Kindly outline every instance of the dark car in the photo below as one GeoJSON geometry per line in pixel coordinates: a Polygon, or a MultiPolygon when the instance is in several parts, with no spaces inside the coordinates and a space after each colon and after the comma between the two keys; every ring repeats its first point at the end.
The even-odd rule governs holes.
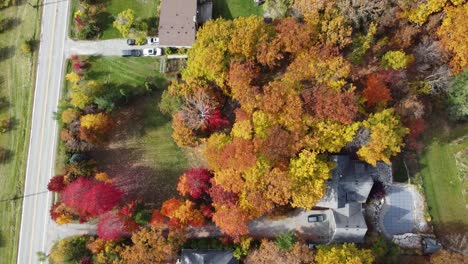
{"type": "Polygon", "coordinates": [[[142,51],[137,49],[132,49],[134,50],[122,50],[122,57],[138,57],[142,55],[142,51]]]}
{"type": "Polygon", "coordinates": [[[323,222],[325,219],[325,215],[323,214],[317,214],[313,215],[309,215],[308,218],[308,222],[312,223],[315,222],[323,222]]]}
{"type": "Polygon", "coordinates": [[[127,39],[127,44],[130,45],[135,45],[136,42],[135,39],[127,39]]]}
{"type": "Polygon", "coordinates": [[[309,240],[307,240],[305,241],[308,248],[311,249],[316,249],[317,244],[309,240]]]}

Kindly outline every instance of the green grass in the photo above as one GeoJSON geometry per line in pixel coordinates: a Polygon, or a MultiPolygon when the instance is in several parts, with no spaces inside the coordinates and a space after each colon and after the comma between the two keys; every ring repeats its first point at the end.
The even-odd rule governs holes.
{"type": "Polygon", "coordinates": [[[467,179],[462,180],[462,175],[456,164],[455,154],[461,151],[468,149],[468,125],[465,125],[444,131],[440,128],[434,128],[426,141],[427,148],[421,157],[420,162],[422,168],[421,173],[430,213],[433,219],[434,224],[441,229],[447,226],[453,226],[453,223],[468,224],[468,213],[466,207],[468,203],[467,195],[468,187],[467,179]],[[465,197],[462,193],[465,192],[465,197]]]}
{"type": "Polygon", "coordinates": [[[227,19],[232,19],[238,17],[242,17],[254,15],[257,16],[263,16],[263,10],[262,6],[256,6],[252,0],[213,0],[213,18],[217,18],[221,17],[227,19]]]}
{"type": "MultiPolygon", "coordinates": [[[[6,97],[10,104],[7,109],[2,110],[1,114],[13,116],[15,120],[14,129],[6,134],[0,134],[0,146],[6,148],[11,151],[11,158],[5,163],[0,165],[0,200],[8,199],[13,197],[22,195],[23,189],[30,131],[30,121],[34,89],[37,52],[26,56],[21,54],[20,46],[26,40],[39,38],[41,9],[37,10],[26,4],[0,10],[0,18],[5,19],[11,19],[10,27],[0,34],[0,97],[6,97]]],[[[0,202],[0,264],[16,263],[18,238],[20,227],[22,199],[0,202]]],[[[29,2],[35,4],[35,0],[29,2]]]]}
{"type": "MultiPolygon", "coordinates": [[[[115,17],[121,12],[129,8],[134,10],[136,14],[136,18],[140,19],[148,24],[149,34],[152,35],[157,32],[157,17],[159,16],[158,7],[161,0],[109,0],[105,1],[101,1],[105,4],[105,10],[101,13],[97,15],[98,25],[102,33],[99,39],[107,39],[122,38],[121,34],[112,25],[115,17]]],[[[74,23],[72,18],[74,11],[78,9],[79,0],[73,0],[72,3],[70,23],[74,23]]]]}

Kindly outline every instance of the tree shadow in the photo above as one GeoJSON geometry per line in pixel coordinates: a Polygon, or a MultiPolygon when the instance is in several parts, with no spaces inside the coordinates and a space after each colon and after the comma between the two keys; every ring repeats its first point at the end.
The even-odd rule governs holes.
{"type": "Polygon", "coordinates": [[[7,31],[11,30],[20,25],[22,21],[19,19],[15,17],[9,17],[11,18],[6,18],[1,20],[0,23],[0,33],[3,33],[7,31]]]}
{"type": "Polygon", "coordinates": [[[113,180],[115,186],[124,192],[127,200],[138,199],[142,198],[147,205],[161,206],[162,202],[176,195],[176,184],[178,179],[179,171],[173,171],[170,169],[158,169],[143,165],[137,164],[142,158],[143,153],[140,149],[123,147],[121,148],[105,148],[91,152],[91,156],[99,163],[99,169],[108,173],[113,180]]]}
{"type": "Polygon", "coordinates": [[[4,236],[2,232],[0,232],[0,248],[3,248],[5,245],[5,240],[4,236]]]}
{"type": "MultiPolygon", "coordinates": [[[[10,103],[7,99],[6,97],[0,97],[0,113],[1,113],[6,110],[7,110],[10,105],[10,103]]],[[[1,85],[1,81],[0,83],[1,85]]]]}
{"type": "Polygon", "coordinates": [[[3,61],[10,58],[14,56],[15,52],[15,47],[13,46],[10,46],[6,47],[0,48],[0,61],[3,61]]]}
{"type": "Polygon", "coordinates": [[[114,18],[112,14],[108,12],[104,11],[99,13],[96,15],[96,25],[101,33],[105,31],[111,27],[114,20],[114,18]]]}
{"type": "Polygon", "coordinates": [[[157,36],[158,34],[159,21],[159,17],[153,16],[155,17],[151,17],[143,19],[142,22],[146,23],[148,25],[148,29],[147,34],[150,36],[157,36]]]}
{"type": "Polygon", "coordinates": [[[0,148],[0,164],[4,164],[9,162],[12,158],[13,156],[13,152],[11,150],[5,149],[1,147],[0,148]]]}
{"type": "Polygon", "coordinates": [[[213,19],[219,18],[221,17],[227,19],[233,19],[231,11],[229,10],[229,6],[227,5],[226,0],[213,0],[213,19]]]}
{"type": "Polygon", "coordinates": [[[455,222],[451,222],[440,224],[434,226],[435,233],[438,239],[442,244],[445,247],[451,250],[456,251],[460,253],[467,253],[468,247],[468,225],[460,221],[455,222]]]}

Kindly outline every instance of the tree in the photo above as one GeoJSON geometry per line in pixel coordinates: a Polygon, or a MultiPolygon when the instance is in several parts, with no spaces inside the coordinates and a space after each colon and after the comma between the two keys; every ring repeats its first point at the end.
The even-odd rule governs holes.
{"type": "Polygon", "coordinates": [[[357,153],[359,158],[374,166],[376,165],[376,162],[380,160],[390,164],[390,157],[400,152],[403,145],[403,138],[408,132],[407,128],[403,127],[398,116],[397,117],[392,109],[386,109],[382,111],[374,114],[371,114],[367,120],[363,121],[363,126],[371,130],[371,139],[369,143],[359,149],[357,153]]]}
{"type": "Polygon", "coordinates": [[[82,77],[75,72],[72,72],[68,73],[65,77],[66,80],[74,84],[76,84],[80,82],[82,78],[82,77]]]}
{"type": "Polygon", "coordinates": [[[457,7],[446,7],[446,15],[437,33],[441,41],[442,46],[453,54],[450,64],[455,74],[460,73],[468,67],[468,48],[466,44],[466,40],[468,37],[468,33],[465,26],[464,27],[465,16],[468,11],[468,2],[457,7]]]}
{"type": "Polygon", "coordinates": [[[211,173],[206,169],[202,167],[198,168],[191,168],[184,173],[184,174],[180,176],[178,186],[177,184],[177,189],[181,195],[188,195],[194,199],[200,199],[208,191],[210,186],[209,182],[212,177],[211,173]]]}
{"type": "Polygon", "coordinates": [[[358,111],[357,98],[354,92],[354,88],[348,90],[344,92],[334,90],[335,89],[324,86],[321,86],[314,89],[307,89],[302,92],[302,96],[306,109],[313,113],[319,120],[331,119],[347,125],[351,124],[356,117],[358,111]]]}
{"type": "Polygon", "coordinates": [[[156,228],[160,227],[165,225],[167,221],[166,220],[165,216],[158,210],[154,210],[152,214],[150,222],[149,222],[151,226],[155,227],[156,228]]]}
{"type": "Polygon", "coordinates": [[[391,96],[390,91],[386,86],[383,79],[376,74],[371,74],[367,79],[366,83],[366,87],[363,92],[363,94],[366,100],[367,107],[372,107],[377,104],[384,106],[390,101],[393,100],[391,96]]]}
{"type": "MultiPolygon", "coordinates": [[[[352,52],[349,57],[351,61],[355,64],[361,64],[363,56],[364,56],[369,48],[370,48],[374,41],[375,35],[377,31],[377,25],[373,22],[372,22],[369,27],[366,35],[358,35],[352,44],[353,48],[352,52]]],[[[348,1],[341,1],[347,3],[351,3],[348,1]]],[[[364,1],[360,1],[361,5],[364,1]]],[[[374,3],[378,1],[370,1],[374,3]]],[[[344,14],[346,14],[345,11],[344,14]]]]}
{"type": "Polygon", "coordinates": [[[80,117],[80,126],[81,124],[80,133],[80,137],[81,139],[91,143],[98,143],[104,141],[107,136],[107,133],[113,128],[113,123],[109,115],[102,113],[95,114],[90,114],[84,115],[80,117]]]}
{"type": "Polygon", "coordinates": [[[405,54],[405,52],[397,50],[398,51],[390,51],[386,52],[382,58],[381,63],[383,68],[386,69],[393,69],[395,70],[402,69],[406,68],[411,61],[412,57],[405,54]]]}
{"type": "Polygon", "coordinates": [[[291,249],[286,251],[282,250],[272,241],[262,240],[259,248],[250,251],[245,261],[246,264],[268,264],[272,263],[293,264],[306,264],[313,263],[314,258],[313,253],[305,244],[299,242],[294,244],[291,249]]]}
{"type": "Polygon", "coordinates": [[[113,23],[113,27],[117,29],[121,34],[123,38],[126,38],[130,32],[130,29],[134,26],[135,20],[135,11],[131,9],[126,9],[118,14],[114,22],[113,23]]]}
{"type": "Polygon", "coordinates": [[[50,179],[49,184],[48,182],[47,188],[49,191],[56,192],[61,192],[66,186],[65,182],[64,181],[64,176],[62,175],[57,175],[50,179]]]}
{"type": "Polygon", "coordinates": [[[316,29],[304,23],[299,22],[296,18],[290,17],[276,21],[275,28],[277,33],[276,38],[279,43],[277,44],[281,47],[281,51],[296,54],[301,51],[305,50],[317,41],[318,33],[316,29]]]}
{"type": "MultiPolygon", "coordinates": [[[[441,11],[449,0],[429,0],[424,3],[419,4],[416,8],[412,9],[406,11],[404,15],[412,22],[413,22],[419,25],[423,25],[427,20],[428,17],[432,14],[441,11]]],[[[455,5],[459,5],[463,3],[465,1],[461,0],[450,0],[451,3],[455,5]]]]}
{"type": "Polygon", "coordinates": [[[80,263],[80,261],[83,257],[87,257],[91,256],[91,252],[86,248],[86,245],[89,240],[89,236],[71,236],[73,237],[68,237],[57,241],[53,246],[49,255],[49,259],[50,263],[80,263]]]}
{"type": "Polygon", "coordinates": [[[69,109],[64,110],[61,115],[61,119],[64,124],[69,124],[75,120],[80,116],[80,112],[72,108],[67,108],[69,109]]]}
{"type": "Polygon", "coordinates": [[[185,105],[182,109],[180,113],[186,126],[193,130],[197,130],[206,131],[208,125],[207,121],[211,116],[215,109],[209,96],[202,90],[198,90],[195,94],[185,99],[185,105]]]}
{"type": "Polygon", "coordinates": [[[0,133],[5,133],[9,131],[12,128],[13,124],[13,119],[11,117],[7,116],[5,117],[0,117],[0,133]]]}
{"type": "Polygon", "coordinates": [[[184,119],[183,115],[181,111],[180,111],[173,116],[172,128],[173,130],[172,137],[178,146],[182,147],[187,146],[196,146],[197,144],[197,139],[195,134],[193,130],[186,125],[184,119]]]}
{"type": "Polygon", "coordinates": [[[111,211],[104,214],[99,217],[96,232],[100,239],[116,241],[125,236],[129,236],[134,231],[138,230],[138,224],[134,222],[131,218],[129,218],[117,212],[111,211]]]}
{"type": "Polygon", "coordinates": [[[315,261],[319,264],[346,264],[350,263],[357,264],[370,264],[374,262],[374,257],[371,250],[367,249],[359,249],[352,243],[346,243],[342,244],[336,244],[332,246],[323,245],[319,245],[318,247],[317,253],[315,257],[315,261]]]}
{"type": "Polygon", "coordinates": [[[248,234],[248,223],[251,219],[248,214],[237,205],[228,206],[224,205],[219,206],[215,204],[215,211],[212,218],[213,222],[220,228],[223,233],[228,235],[232,237],[236,240],[239,240],[240,236],[248,234]]]}
{"type": "Polygon", "coordinates": [[[289,167],[289,173],[292,184],[292,199],[291,206],[310,209],[322,198],[326,188],[325,180],[327,180],[330,176],[330,171],[333,167],[333,163],[327,162],[315,152],[313,152],[306,149],[301,151],[297,158],[292,158],[289,167]]]}
{"type": "Polygon", "coordinates": [[[76,210],[82,220],[86,220],[90,218],[104,213],[113,209],[121,200],[123,193],[110,184],[101,182],[96,183],[88,179],[78,178],[77,180],[67,185],[67,187],[61,192],[61,201],[66,205],[76,210]]]}
{"type": "Polygon", "coordinates": [[[152,229],[142,228],[141,230],[132,234],[132,244],[125,247],[122,253],[120,254],[124,263],[138,263],[145,264],[162,263],[173,262],[181,245],[185,242],[185,238],[181,234],[170,231],[167,236],[164,235],[162,229],[150,228],[152,229]]]}
{"type": "Polygon", "coordinates": [[[259,74],[259,69],[255,65],[253,61],[249,61],[245,63],[234,61],[236,62],[232,62],[229,68],[228,83],[229,87],[231,88],[232,98],[238,101],[241,105],[243,110],[248,113],[252,113],[252,112],[258,104],[259,88],[253,85],[255,78],[257,78],[259,74]]]}
{"type": "Polygon", "coordinates": [[[454,252],[451,252],[447,250],[443,249],[442,249],[437,252],[431,255],[430,259],[430,263],[433,264],[444,264],[448,263],[455,264],[462,264],[466,262],[466,255],[454,252]]]}
{"type": "Polygon", "coordinates": [[[448,93],[448,99],[450,118],[458,120],[464,120],[468,118],[468,70],[464,70],[463,72],[456,76],[452,84],[448,93]]]}

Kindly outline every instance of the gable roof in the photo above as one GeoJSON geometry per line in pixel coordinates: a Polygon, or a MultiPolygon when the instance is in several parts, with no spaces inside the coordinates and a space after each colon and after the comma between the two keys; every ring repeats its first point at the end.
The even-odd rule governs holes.
{"type": "Polygon", "coordinates": [[[162,46],[177,47],[191,47],[195,39],[197,23],[197,0],[162,0],[161,6],[159,24],[159,31],[160,45],[162,46]]]}
{"type": "Polygon", "coordinates": [[[234,259],[232,250],[227,251],[219,250],[209,250],[187,249],[182,249],[181,252],[182,264],[238,264],[240,260],[234,259]]]}

